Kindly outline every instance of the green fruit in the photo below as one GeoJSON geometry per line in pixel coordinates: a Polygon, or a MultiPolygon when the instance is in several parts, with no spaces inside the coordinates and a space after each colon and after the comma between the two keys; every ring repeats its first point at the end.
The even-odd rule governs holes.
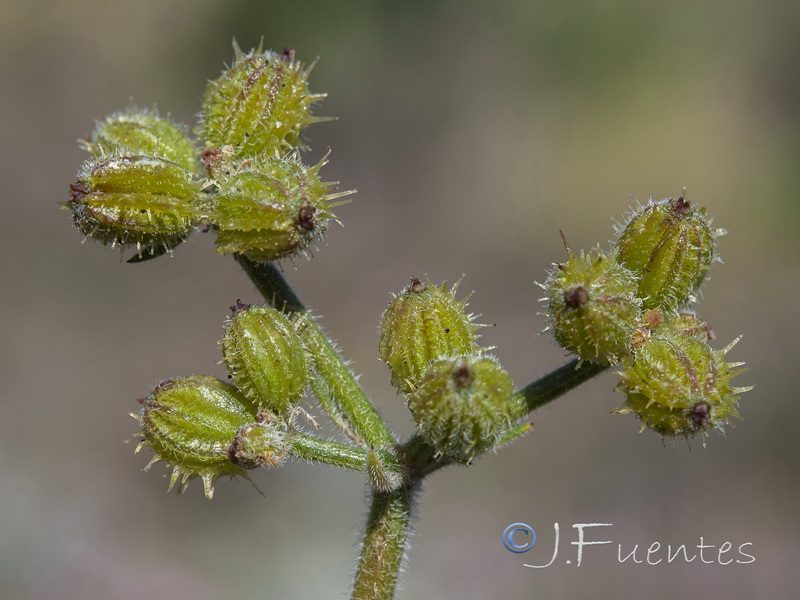
{"type": "MultiPolygon", "coordinates": [[[[245,55],[234,42],[234,63],[216,80],[209,82],[204,95],[198,135],[210,152],[205,158],[213,158],[217,151],[228,148],[234,162],[264,154],[272,158],[280,158],[295,148],[303,146],[299,136],[307,125],[328,119],[311,116],[311,105],[326,95],[309,93],[307,81],[311,68],[294,59],[294,50],[286,50],[282,53],[253,49],[245,55]]],[[[214,177],[225,171],[213,160],[206,163],[214,177]]]]}
{"type": "Polygon", "coordinates": [[[448,292],[446,282],[438,286],[412,278],[410,285],[393,298],[383,316],[380,328],[379,357],[390,367],[393,385],[406,393],[413,390],[431,362],[447,356],[471,354],[477,351],[476,330],[481,326],[473,323],[473,315],[464,313],[467,299],[459,301],[455,299],[456,285],[448,292]]]}
{"type": "Polygon", "coordinates": [[[703,208],[695,208],[683,196],[652,203],[635,213],[620,230],[619,237],[614,250],[621,264],[635,273],[638,279],[637,295],[641,298],[645,309],[659,308],[667,312],[674,312],[692,299],[692,294],[701,284],[713,261],[717,232],[713,231],[703,208]]]}
{"type": "Polygon", "coordinates": [[[110,156],[138,155],[164,158],[181,166],[189,172],[194,172],[197,167],[198,152],[194,144],[187,134],[184,128],[159,115],[155,110],[141,110],[131,108],[108,116],[104,121],[98,123],[90,138],[82,142],[83,148],[92,153],[95,160],[110,156]]]}
{"type": "Polygon", "coordinates": [[[321,182],[318,172],[326,162],[325,158],[313,167],[304,167],[296,154],[280,159],[264,159],[254,160],[240,170],[218,181],[218,191],[211,221],[217,231],[217,253],[240,253],[257,262],[268,262],[302,253],[325,232],[331,221],[337,219],[331,210],[336,204],[331,204],[331,200],[353,192],[328,193],[330,186],[337,182],[321,182]]]}
{"type": "Polygon", "coordinates": [[[139,257],[146,255],[155,256],[171,250],[189,236],[206,212],[201,192],[202,184],[193,180],[191,172],[175,162],[152,156],[135,155],[131,156],[112,156],[85,162],[76,182],[70,185],[70,200],[63,203],[63,207],[71,209],[75,226],[87,237],[106,245],[135,246],[139,257]]]}
{"type": "Polygon", "coordinates": [[[697,314],[689,311],[685,311],[671,317],[660,327],[681,334],[691,336],[699,336],[709,341],[713,341],[716,337],[710,325],[697,314]]]}
{"type": "Polygon", "coordinates": [[[230,446],[240,428],[254,421],[257,416],[248,408],[249,403],[234,387],[209,376],[194,376],[168,381],[160,385],[147,397],[141,401],[143,406],[138,416],[143,440],[137,449],[137,453],[144,445],[151,447],[156,454],[144,470],[161,459],[173,466],[169,486],[170,491],[179,479],[178,491],[183,493],[189,480],[200,476],[204,485],[205,495],[210,499],[213,495],[215,480],[224,475],[233,476],[245,474],[243,468],[231,462],[229,455],[230,446]]]}
{"type": "Polygon", "coordinates": [[[278,415],[285,415],[303,393],[308,376],[308,366],[304,347],[292,324],[279,311],[266,307],[250,307],[239,304],[227,324],[225,336],[221,342],[223,357],[233,381],[255,408],[268,410],[278,415]]]}
{"type": "Polygon", "coordinates": [[[731,417],[740,418],[736,408],[739,394],[752,388],[731,387],[731,378],[744,370],[733,370],[743,363],[725,363],[725,355],[738,340],[719,352],[711,348],[705,335],[693,335],[667,328],[659,331],[637,349],[634,357],[623,362],[624,369],[619,373],[624,378],[616,388],[626,394],[626,401],[615,413],[620,414],[634,413],[642,422],[642,429],[648,428],[663,436],[670,437],[680,436],[689,437],[715,429],[721,430],[731,417]]]}
{"type": "Polygon", "coordinates": [[[259,422],[247,424],[239,428],[228,452],[231,462],[246,469],[252,469],[260,467],[271,468],[280,466],[287,460],[289,447],[288,436],[288,429],[285,423],[263,413],[259,417],[259,422]]]}
{"type": "Polygon", "coordinates": [[[632,338],[640,322],[641,310],[641,300],[636,297],[636,280],[631,272],[619,264],[613,256],[606,256],[599,251],[579,256],[571,254],[568,261],[557,266],[543,287],[547,292],[549,326],[556,340],[563,348],[585,360],[602,364],[615,363],[630,352],[632,338]]]}
{"type": "Polygon", "coordinates": [[[419,432],[436,450],[438,454],[456,462],[468,463],[497,444],[501,436],[510,426],[516,415],[522,414],[524,409],[513,395],[514,386],[508,374],[493,357],[472,355],[438,360],[430,365],[414,391],[409,395],[408,406],[418,427],[419,432]]]}

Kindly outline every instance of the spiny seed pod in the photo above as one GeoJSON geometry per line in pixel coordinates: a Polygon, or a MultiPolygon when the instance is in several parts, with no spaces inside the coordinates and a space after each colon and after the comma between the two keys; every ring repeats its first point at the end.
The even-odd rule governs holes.
{"type": "MultiPolygon", "coordinates": [[[[304,63],[294,60],[294,51],[288,49],[281,53],[256,49],[244,54],[234,41],[234,62],[218,79],[210,82],[206,89],[197,133],[211,153],[229,146],[235,161],[263,154],[277,159],[297,147],[303,147],[299,136],[306,125],[330,119],[310,115],[310,106],[327,94],[311,94],[306,83],[313,65],[307,68],[304,63]]],[[[215,171],[213,160],[209,166],[215,171]]]]}
{"type": "Polygon", "coordinates": [[[410,285],[394,297],[383,315],[380,327],[379,356],[390,368],[392,385],[405,392],[412,391],[432,361],[448,356],[471,354],[477,351],[476,330],[482,326],[473,322],[473,315],[464,313],[468,298],[458,301],[454,298],[458,283],[448,292],[446,281],[439,286],[432,285],[427,279],[425,284],[412,277],[410,285]]]}
{"type": "Polygon", "coordinates": [[[70,185],[70,200],[62,203],[63,207],[71,209],[75,226],[86,236],[105,245],[136,246],[139,259],[144,253],[154,256],[170,251],[188,236],[202,217],[204,208],[200,193],[203,184],[193,180],[191,172],[178,164],[165,159],[149,156],[114,156],[86,162],[79,174],[77,181],[70,185]]]}
{"type": "Polygon", "coordinates": [[[619,237],[614,250],[623,265],[634,272],[639,279],[637,295],[642,298],[644,309],[660,308],[667,312],[673,312],[692,299],[692,295],[702,282],[713,261],[716,236],[723,232],[712,230],[704,208],[695,208],[683,197],[653,202],[632,215],[627,224],[619,229],[619,237]]]}
{"type": "Polygon", "coordinates": [[[691,336],[699,336],[709,341],[713,341],[716,337],[711,327],[707,322],[694,312],[685,311],[673,316],[664,323],[662,327],[676,333],[691,336]]]}
{"type": "Polygon", "coordinates": [[[227,323],[225,336],[221,342],[223,357],[234,383],[248,398],[252,406],[261,409],[265,408],[279,415],[285,415],[302,394],[308,377],[308,368],[306,354],[299,336],[290,322],[279,312],[268,307],[250,306],[239,303],[232,307],[234,314],[227,323]]]}
{"type": "Polygon", "coordinates": [[[708,323],[695,313],[687,311],[678,314],[668,313],[666,318],[660,309],[653,309],[642,314],[643,326],[639,328],[633,338],[632,345],[634,350],[646,343],[654,334],[663,335],[669,334],[691,336],[699,336],[708,341],[714,340],[716,336],[708,323]]]}
{"type": "Polygon", "coordinates": [[[522,414],[523,408],[513,395],[514,387],[508,374],[493,357],[469,355],[439,360],[430,365],[413,393],[409,395],[408,406],[421,434],[436,450],[439,454],[460,463],[469,463],[477,456],[492,448],[517,415],[522,414]]]}
{"type": "Polygon", "coordinates": [[[314,167],[303,166],[296,154],[282,159],[256,159],[245,167],[218,182],[218,192],[211,220],[218,232],[216,243],[218,253],[240,253],[255,261],[262,262],[273,261],[300,253],[321,236],[335,217],[331,211],[334,207],[347,202],[331,203],[333,199],[348,195],[354,192],[328,193],[329,188],[339,182],[321,182],[318,172],[326,162],[327,155],[314,167]]]}
{"type": "Polygon", "coordinates": [[[547,315],[550,321],[548,329],[552,330],[556,340],[563,348],[585,360],[602,364],[615,363],[630,352],[632,338],[639,324],[641,301],[636,296],[636,281],[632,273],[617,262],[613,256],[606,256],[598,249],[596,253],[577,256],[570,253],[568,262],[559,264],[542,287],[547,291],[547,315]]]}
{"type": "Polygon", "coordinates": [[[152,447],[156,454],[144,470],[161,459],[173,466],[169,486],[170,491],[179,479],[178,492],[183,492],[189,480],[197,476],[202,478],[206,497],[210,499],[213,495],[215,481],[221,476],[245,475],[244,468],[230,462],[229,451],[232,441],[241,427],[253,422],[256,416],[248,407],[250,403],[232,386],[209,376],[194,376],[161,383],[148,397],[141,400],[143,406],[138,416],[143,440],[137,448],[137,453],[144,445],[152,447]]]}
{"type": "Polygon", "coordinates": [[[246,469],[252,469],[260,467],[271,468],[280,466],[285,462],[288,455],[289,444],[288,437],[288,427],[284,422],[266,413],[260,413],[258,422],[245,425],[239,428],[233,441],[228,450],[228,455],[231,462],[246,469]]]}
{"type": "Polygon", "coordinates": [[[736,409],[738,394],[748,391],[751,387],[731,387],[730,380],[745,369],[733,370],[744,363],[725,363],[725,355],[734,346],[738,339],[721,351],[712,350],[704,336],[690,335],[665,329],[654,335],[637,349],[634,358],[624,361],[624,369],[619,374],[624,378],[616,388],[627,395],[626,402],[614,413],[619,414],[634,413],[642,422],[642,430],[648,427],[664,437],[683,436],[687,438],[716,429],[721,431],[731,417],[740,418],[736,409]]]}
{"type": "Polygon", "coordinates": [[[109,156],[131,155],[154,156],[161,157],[178,164],[191,173],[197,169],[198,152],[184,128],[161,116],[154,110],[143,110],[131,108],[109,115],[104,121],[99,122],[89,139],[81,141],[81,145],[97,159],[109,156]]]}

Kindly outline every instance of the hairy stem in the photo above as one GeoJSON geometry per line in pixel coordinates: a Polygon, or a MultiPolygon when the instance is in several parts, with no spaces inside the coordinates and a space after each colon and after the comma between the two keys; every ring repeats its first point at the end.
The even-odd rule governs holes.
{"type": "Polygon", "coordinates": [[[405,467],[393,453],[383,450],[374,451],[322,439],[295,431],[291,437],[291,445],[290,454],[294,457],[309,461],[322,463],[357,471],[367,472],[374,460],[378,460],[378,467],[387,474],[386,480],[397,482],[395,488],[405,480],[405,467]]]}
{"type": "MultiPolygon", "coordinates": [[[[516,396],[524,400],[527,414],[545,405],[589,380],[606,370],[609,366],[588,362],[584,362],[579,366],[580,359],[573,360],[543,376],[515,392],[516,396]]],[[[520,414],[518,419],[525,415],[520,414]]]]}
{"type": "Polygon", "coordinates": [[[361,555],[354,582],[352,600],[391,600],[394,596],[405,548],[410,522],[410,511],[413,498],[418,485],[407,485],[393,492],[387,493],[373,492],[372,504],[362,545],[361,555]]]}
{"type": "Polygon", "coordinates": [[[275,308],[289,314],[295,313],[301,320],[300,334],[312,359],[314,374],[312,378],[312,387],[323,409],[328,413],[332,422],[359,445],[372,448],[387,449],[395,446],[397,442],[388,427],[362,389],[333,344],[272,263],[256,263],[241,255],[236,255],[236,259],[266,300],[275,308]]]}
{"type": "MultiPolygon", "coordinates": [[[[300,328],[305,344],[313,358],[315,371],[312,387],[321,405],[337,426],[359,444],[378,451],[351,447],[306,436],[297,438],[292,452],[296,456],[358,470],[365,470],[374,487],[380,479],[394,482],[401,487],[373,491],[371,506],[352,595],[353,600],[389,600],[394,597],[409,530],[411,504],[423,478],[451,462],[447,458],[437,457],[435,449],[417,434],[396,449],[400,459],[386,451],[397,445],[395,439],[328,338],[274,266],[270,264],[255,263],[238,255],[237,260],[267,301],[281,311],[297,314],[302,321],[300,328]],[[377,456],[382,475],[369,475],[377,456]]],[[[515,392],[515,396],[523,402],[524,409],[514,418],[518,419],[550,402],[604,371],[608,367],[587,362],[581,364],[575,359],[515,392]]],[[[500,443],[506,443],[528,431],[531,425],[518,423],[509,430],[500,443]]]]}

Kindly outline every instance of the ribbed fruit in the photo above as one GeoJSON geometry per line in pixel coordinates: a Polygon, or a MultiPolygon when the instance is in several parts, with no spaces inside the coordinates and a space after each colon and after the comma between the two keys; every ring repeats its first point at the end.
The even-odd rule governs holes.
{"type": "Polygon", "coordinates": [[[618,263],[613,256],[607,256],[599,251],[578,256],[571,253],[568,261],[557,266],[543,286],[547,292],[547,314],[554,337],[563,348],[585,360],[605,364],[618,362],[621,358],[629,354],[633,335],[640,323],[641,313],[641,300],[636,297],[636,279],[630,271],[618,263]]]}
{"type": "Polygon", "coordinates": [[[224,360],[234,383],[246,396],[255,409],[267,409],[278,415],[286,414],[302,394],[308,377],[308,366],[304,347],[295,329],[285,316],[270,307],[238,305],[227,324],[225,335],[221,343],[224,360]]]}
{"type": "Polygon", "coordinates": [[[154,110],[130,108],[110,115],[96,126],[90,138],[82,142],[82,146],[93,155],[96,159],[109,156],[130,155],[140,155],[160,157],[178,164],[190,172],[194,172],[198,165],[198,152],[194,144],[187,134],[185,128],[160,115],[154,110]]]}
{"type": "Polygon", "coordinates": [[[446,282],[438,286],[412,278],[410,285],[393,298],[383,316],[380,327],[379,356],[390,368],[392,385],[405,392],[413,390],[431,362],[447,356],[470,354],[477,351],[476,330],[481,326],[473,322],[473,315],[465,313],[467,298],[458,302],[455,298],[456,285],[448,291],[446,282]]]}
{"type": "Polygon", "coordinates": [[[730,380],[745,369],[735,370],[741,363],[726,363],[725,356],[738,339],[723,350],[716,351],[711,348],[705,334],[689,334],[667,328],[658,332],[637,349],[634,357],[622,363],[624,368],[619,374],[624,378],[616,388],[626,394],[626,401],[615,413],[620,414],[634,413],[642,422],[642,429],[648,428],[663,436],[672,437],[678,436],[689,437],[715,429],[721,430],[731,417],[740,418],[736,408],[739,394],[752,388],[732,387],[730,380]]]}
{"type": "Polygon", "coordinates": [[[516,415],[522,414],[523,409],[513,395],[514,386],[508,374],[493,357],[472,355],[438,360],[429,366],[414,392],[409,395],[408,406],[418,427],[419,433],[443,456],[460,463],[468,463],[497,444],[502,433],[508,429],[516,415]]]}
{"type": "MultiPolygon", "coordinates": [[[[294,59],[294,50],[278,53],[257,48],[245,54],[234,42],[234,62],[218,79],[209,82],[205,92],[197,133],[211,155],[224,149],[229,149],[231,162],[236,163],[262,154],[274,158],[280,158],[295,148],[304,146],[299,137],[304,128],[312,123],[328,119],[311,115],[311,105],[326,95],[309,93],[307,81],[311,68],[294,59]]],[[[208,165],[215,178],[220,171],[212,160],[208,165]]]]}
{"type": "Polygon", "coordinates": [[[63,207],[71,209],[75,225],[84,235],[105,245],[136,246],[139,258],[147,254],[156,255],[171,250],[191,233],[204,215],[205,209],[201,192],[202,184],[194,180],[190,171],[172,161],[152,156],[134,155],[130,156],[113,156],[85,162],[76,182],[70,185],[70,200],[63,203],[63,207]]]}
{"type": "Polygon", "coordinates": [[[217,253],[240,253],[257,262],[268,262],[302,253],[325,232],[331,221],[337,219],[331,210],[336,204],[330,201],[353,192],[329,193],[330,186],[339,182],[322,182],[318,172],[325,163],[325,158],[312,168],[304,166],[296,154],[280,159],[261,159],[252,161],[246,167],[218,181],[218,191],[211,221],[217,232],[217,253]]]}
{"type": "Polygon", "coordinates": [[[667,312],[675,312],[692,299],[692,295],[701,284],[713,261],[717,232],[712,230],[704,208],[696,208],[682,196],[652,203],[633,214],[626,224],[620,229],[615,251],[620,263],[635,273],[638,279],[637,295],[641,298],[645,309],[659,308],[667,312]]]}
{"type": "Polygon", "coordinates": [[[161,459],[173,467],[169,485],[170,491],[179,480],[178,493],[185,490],[188,481],[195,477],[202,477],[205,493],[209,500],[213,495],[215,480],[224,475],[233,476],[244,475],[244,468],[230,462],[229,449],[240,428],[256,420],[256,415],[247,408],[249,404],[234,387],[209,376],[194,376],[168,381],[160,385],[147,397],[142,400],[143,406],[138,416],[143,440],[137,448],[137,452],[145,445],[151,447],[156,454],[144,470],[161,459]]]}

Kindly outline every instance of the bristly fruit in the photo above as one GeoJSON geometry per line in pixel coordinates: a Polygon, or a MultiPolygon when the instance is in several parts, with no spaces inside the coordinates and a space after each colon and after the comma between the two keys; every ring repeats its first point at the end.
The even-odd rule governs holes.
{"type": "Polygon", "coordinates": [[[439,360],[430,365],[414,391],[409,395],[408,406],[418,426],[419,433],[443,456],[460,463],[469,463],[477,456],[494,447],[517,415],[522,414],[524,409],[513,395],[514,386],[508,374],[493,357],[469,355],[439,360]]]}
{"type": "Polygon", "coordinates": [[[704,208],[693,207],[684,196],[651,203],[633,214],[626,224],[619,229],[619,235],[614,251],[623,265],[635,273],[639,279],[637,295],[641,298],[645,309],[659,308],[667,312],[674,312],[693,299],[692,295],[701,284],[714,259],[716,236],[723,232],[712,230],[704,208]]]}
{"type": "Polygon", "coordinates": [[[331,221],[337,219],[330,209],[346,202],[332,203],[334,199],[348,195],[354,192],[329,193],[329,188],[339,182],[322,182],[318,172],[326,163],[327,155],[314,167],[304,167],[296,154],[280,159],[263,158],[252,161],[241,169],[219,180],[215,206],[210,220],[217,231],[217,253],[239,253],[257,262],[268,262],[302,253],[325,232],[331,221]]]}
{"type": "Polygon", "coordinates": [[[570,251],[568,262],[558,265],[542,287],[547,291],[547,314],[554,337],[563,348],[585,360],[602,364],[615,363],[630,352],[632,338],[640,321],[641,311],[641,300],[636,297],[636,281],[633,273],[618,263],[613,256],[606,256],[599,249],[594,253],[577,256],[570,251]]]}
{"type": "Polygon", "coordinates": [[[642,429],[648,428],[665,437],[682,436],[688,438],[699,433],[703,435],[714,429],[721,430],[731,417],[740,418],[736,408],[739,394],[748,391],[751,387],[732,387],[730,380],[745,369],[734,370],[744,363],[726,363],[725,356],[738,339],[721,351],[715,351],[710,347],[705,333],[692,334],[667,328],[660,330],[637,349],[634,357],[623,362],[624,369],[619,374],[624,378],[616,388],[626,394],[626,402],[614,413],[619,414],[634,413],[642,422],[642,429]]]}
{"type": "MultiPolygon", "coordinates": [[[[294,59],[294,51],[286,49],[281,53],[265,51],[260,47],[244,54],[234,41],[234,62],[217,80],[209,82],[205,92],[197,134],[206,146],[206,157],[211,157],[227,148],[234,163],[263,154],[277,159],[294,149],[303,146],[300,137],[302,130],[311,123],[328,120],[311,114],[311,105],[326,94],[313,94],[308,91],[307,80],[312,68],[294,59]]],[[[205,161],[214,177],[219,172],[214,161],[205,161]]]]}
{"type": "Polygon", "coordinates": [[[178,164],[190,172],[196,172],[198,165],[198,151],[184,128],[161,116],[154,110],[130,108],[110,115],[104,120],[98,123],[89,139],[81,141],[81,145],[97,159],[110,156],[139,155],[163,158],[178,164]]]}
{"type": "Polygon", "coordinates": [[[713,341],[716,337],[710,325],[696,313],[689,311],[684,311],[672,317],[662,325],[665,329],[685,335],[694,336],[700,336],[709,341],[713,341]]]}
{"type": "Polygon", "coordinates": [[[156,453],[145,469],[162,459],[172,466],[169,490],[179,481],[178,492],[183,492],[189,480],[198,476],[202,478],[206,497],[210,499],[213,495],[215,481],[222,476],[246,475],[244,469],[230,461],[229,449],[240,428],[256,420],[256,415],[248,409],[249,403],[236,388],[210,376],[194,376],[163,382],[147,397],[141,401],[143,406],[138,416],[143,440],[137,448],[137,452],[145,445],[150,446],[156,453]]]}
{"type": "Polygon", "coordinates": [[[80,172],[77,181],[70,185],[70,200],[62,203],[63,207],[71,209],[75,226],[87,237],[106,245],[135,246],[140,259],[170,251],[190,234],[202,218],[206,211],[201,192],[202,184],[194,180],[190,171],[174,162],[153,156],[132,155],[128,156],[113,156],[87,161],[80,172]]]}
{"type": "Polygon", "coordinates": [[[473,315],[464,313],[468,298],[458,301],[454,298],[457,284],[448,292],[446,282],[437,287],[429,282],[423,283],[415,278],[411,278],[411,283],[399,294],[394,297],[382,318],[380,327],[379,356],[390,368],[392,385],[405,392],[413,391],[430,363],[443,357],[474,353],[478,350],[476,330],[481,326],[473,322],[473,315]]]}
{"type": "Polygon", "coordinates": [[[286,317],[272,308],[256,306],[249,307],[240,303],[233,307],[234,313],[226,325],[225,336],[221,342],[223,357],[233,381],[256,409],[266,409],[280,416],[284,416],[303,393],[309,373],[305,350],[298,334],[286,317]]]}
{"type": "Polygon", "coordinates": [[[272,468],[280,466],[286,461],[290,444],[288,436],[289,431],[285,422],[271,414],[262,412],[258,416],[258,422],[245,425],[239,428],[228,450],[229,459],[234,464],[249,469],[261,467],[272,468]]]}

